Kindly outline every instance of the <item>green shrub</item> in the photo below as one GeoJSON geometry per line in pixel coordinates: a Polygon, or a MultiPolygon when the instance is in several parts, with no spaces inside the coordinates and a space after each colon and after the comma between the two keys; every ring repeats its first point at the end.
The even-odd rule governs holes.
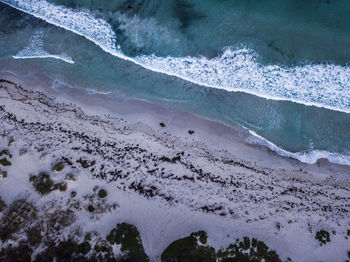
{"type": "Polygon", "coordinates": [[[324,245],[331,241],[330,239],[330,235],[329,232],[328,232],[324,230],[321,230],[317,232],[315,238],[317,240],[320,242],[320,246],[324,245]]]}
{"type": "Polygon", "coordinates": [[[87,254],[91,250],[91,246],[88,242],[84,242],[79,244],[75,241],[71,239],[67,239],[69,240],[61,241],[57,244],[53,243],[48,243],[48,247],[43,251],[36,256],[34,262],[53,261],[63,261],[61,262],[70,261],[95,261],[81,256],[87,254]]]}
{"type": "Polygon", "coordinates": [[[95,208],[91,205],[90,204],[87,208],[89,212],[94,212],[95,210],[95,208]]]}
{"type": "Polygon", "coordinates": [[[66,174],[65,179],[68,180],[76,181],[75,175],[71,173],[67,173],[69,174],[66,174]]]}
{"type": "Polygon", "coordinates": [[[27,238],[30,245],[35,247],[39,245],[40,244],[42,239],[41,232],[41,231],[39,227],[32,227],[27,230],[26,233],[27,238]]]}
{"type": "Polygon", "coordinates": [[[0,238],[4,241],[8,239],[14,233],[18,232],[22,228],[23,228],[32,222],[33,220],[37,218],[37,211],[35,207],[24,199],[19,199],[21,200],[16,200],[8,207],[3,216],[0,222],[0,238]]]}
{"type": "Polygon", "coordinates": [[[4,166],[11,166],[11,162],[9,161],[4,157],[5,158],[0,159],[0,164],[4,166]]]}
{"type": "Polygon", "coordinates": [[[88,253],[91,249],[91,247],[89,243],[89,242],[86,241],[80,244],[76,247],[76,251],[78,254],[82,254],[84,255],[88,253]]]}
{"type": "Polygon", "coordinates": [[[99,198],[104,198],[108,195],[107,194],[106,190],[102,189],[100,189],[98,193],[99,198]]]}
{"type": "Polygon", "coordinates": [[[12,158],[12,154],[7,150],[6,149],[1,151],[0,152],[0,157],[5,156],[9,156],[7,157],[12,158]]]}
{"type": "Polygon", "coordinates": [[[249,237],[244,237],[241,241],[237,238],[236,243],[229,245],[226,249],[222,249],[217,252],[218,261],[221,262],[258,262],[262,261],[269,262],[281,262],[281,260],[276,252],[272,250],[269,250],[269,248],[265,243],[254,238],[251,241],[249,237]]]}
{"type": "Polygon", "coordinates": [[[63,162],[61,161],[59,162],[58,162],[52,167],[52,171],[56,171],[58,172],[63,170],[65,166],[63,162]]]}
{"type": "Polygon", "coordinates": [[[207,242],[207,235],[204,231],[200,231],[191,234],[190,236],[177,240],[171,243],[163,252],[161,256],[161,261],[164,262],[191,262],[215,262],[216,258],[215,249],[209,246],[199,245],[198,243],[197,236],[199,239],[199,243],[203,244],[207,242]]]}
{"type": "Polygon", "coordinates": [[[1,249],[0,254],[0,261],[17,262],[30,262],[31,260],[31,255],[33,251],[32,250],[28,245],[24,244],[21,244],[15,247],[11,246],[4,249],[1,249]]]}
{"type": "Polygon", "coordinates": [[[207,244],[207,239],[208,237],[206,232],[204,231],[197,231],[199,232],[195,232],[190,235],[193,236],[197,238],[198,238],[202,245],[203,244],[207,244]]]}
{"type": "Polygon", "coordinates": [[[113,245],[114,244],[121,245],[121,250],[124,254],[122,260],[123,261],[138,261],[140,262],[145,261],[149,261],[148,257],[145,253],[141,238],[139,233],[136,227],[132,225],[125,223],[121,223],[116,226],[110,233],[106,238],[109,243],[113,245]]]}
{"type": "Polygon", "coordinates": [[[0,212],[4,211],[6,209],[7,205],[6,204],[1,197],[0,195],[0,212]]]}
{"type": "Polygon", "coordinates": [[[113,249],[108,243],[106,240],[102,240],[98,241],[94,248],[95,251],[99,253],[110,253],[114,250],[113,249]]]}
{"type": "Polygon", "coordinates": [[[53,181],[48,174],[44,173],[41,173],[37,176],[31,176],[30,179],[36,191],[42,195],[45,195],[51,192],[55,189],[55,186],[53,181]]]}
{"type": "Polygon", "coordinates": [[[60,190],[62,192],[66,191],[67,189],[67,183],[65,182],[59,182],[61,183],[56,183],[54,186],[54,188],[60,190]]]}

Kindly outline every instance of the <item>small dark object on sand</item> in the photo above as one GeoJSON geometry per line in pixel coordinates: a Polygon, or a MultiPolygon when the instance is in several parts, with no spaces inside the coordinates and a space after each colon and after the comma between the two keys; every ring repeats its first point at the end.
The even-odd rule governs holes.
{"type": "Polygon", "coordinates": [[[160,124],[161,127],[165,127],[166,126],[162,121],[160,124]]]}
{"type": "Polygon", "coordinates": [[[195,133],[195,131],[191,130],[190,130],[187,132],[191,135],[195,133]]]}

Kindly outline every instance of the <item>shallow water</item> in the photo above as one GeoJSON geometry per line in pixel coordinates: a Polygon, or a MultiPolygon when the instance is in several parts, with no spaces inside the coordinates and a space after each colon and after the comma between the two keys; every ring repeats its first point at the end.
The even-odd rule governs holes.
{"type": "MultiPolygon", "coordinates": [[[[0,48],[1,70],[15,70],[19,67],[32,68],[60,81],[117,95],[124,94],[172,105],[230,124],[239,124],[253,131],[283,149],[294,153],[323,152],[317,156],[326,157],[325,152],[334,153],[332,161],[350,164],[345,156],[350,156],[350,70],[347,64],[350,60],[350,4],[346,1],[198,1],[88,1],[72,1],[58,0],[49,2],[41,0],[25,1],[6,0],[0,6],[0,48]]],[[[310,155],[302,155],[301,160],[310,161],[310,155]]]]}

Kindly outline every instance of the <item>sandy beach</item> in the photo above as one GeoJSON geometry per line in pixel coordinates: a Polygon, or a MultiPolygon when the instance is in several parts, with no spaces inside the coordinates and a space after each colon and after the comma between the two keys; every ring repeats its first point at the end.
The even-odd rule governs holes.
{"type": "MultiPolygon", "coordinates": [[[[125,222],[135,225],[139,231],[145,251],[151,261],[159,261],[162,252],[172,241],[187,236],[192,232],[203,230],[208,233],[208,244],[216,249],[224,248],[242,236],[254,237],[265,242],[271,249],[275,250],[283,261],[335,261],[346,260],[349,243],[348,237],[350,202],[350,167],[332,164],[322,159],[313,164],[307,164],[291,158],[282,157],[265,147],[247,143],[251,135],[248,131],[238,127],[232,127],[173,108],[122,96],[114,99],[102,94],[89,94],[77,88],[62,87],[53,90],[51,79],[33,79],[2,73],[0,85],[1,149],[11,152],[10,166],[0,166],[2,174],[0,186],[1,197],[7,206],[17,199],[24,197],[37,206],[38,216],[45,220],[52,211],[69,206],[74,212],[75,221],[50,234],[58,239],[80,229],[77,239],[84,237],[82,232],[95,231],[101,236],[106,236],[116,223],[125,222]],[[53,181],[66,181],[65,191],[56,190],[44,196],[37,193],[28,178],[42,171],[48,171],[58,160],[65,164],[63,171],[52,171],[53,181]],[[88,197],[90,193],[97,191],[96,187],[108,191],[108,197],[101,202],[88,197]],[[319,230],[330,232],[330,242],[322,246],[314,237],[319,230]],[[80,205],[73,207],[71,196],[73,190],[80,205]],[[75,174],[75,180],[67,180],[67,173],[75,174]],[[94,212],[89,212],[89,205],[94,205],[94,212]]],[[[24,227],[15,233],[13,244],[24,234],[24,227]]],[[[39,248],[31,256],[38,254],[39,248]]]]}

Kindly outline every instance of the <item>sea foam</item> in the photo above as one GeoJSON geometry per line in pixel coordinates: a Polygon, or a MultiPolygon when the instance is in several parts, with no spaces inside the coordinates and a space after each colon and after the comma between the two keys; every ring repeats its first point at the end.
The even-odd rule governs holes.
{"type": "Polygon", "coordinates": [[[287,157],[293,158],[305,163],[313,164],[317,162],[318,160],[322,159],[326,159],[330,162],[335,164],[344,165],[350,165],[350,156],[341,154],[328,152],[323,150],[311,150],[308,152],[296,152],[294,153],[283,149],[279,147],[270,141],[251,130],[248,130],[251,136],[247,137],[246,140],[247,143],[252,144],[261,145],[266,147],[273,151],[282,156],[287,157]]]}
{"type": "Polygon", "coordinates": [[[158,57],[154,55],[146,56],[129,57],[124,54],[117,42],[117,37],[110,24],[101,18],[97,18],[90,12],[86,10],[75,10],[62,6],[55,5],[42,0],[0,0],[9,5],[55,25],[85,37],[101,47],[105,51],[122,59],[128,60],[149,70],[162,73],[189,81],[199,85],[231,91],[241,91],[269,99],[294,101],[298,103],[317,106],[339,111],[350,113],[350,67],[331,64],[305,64],[288,68],[278,65],[262,65],[258,63],[255,52],[246,48],[227,48],[222,55],[212,59],[201,57],[158,57]]]}
{"type": "MultiPolygon", "coordinates": [[[[78,34],[93,42],[105,51],[116,57],[132,62],[149,70],[177,77],[196,84],[208,87],[224,89],[230,91],[241,91],[269,99],[292,101],[298,103],[317,106],[343,112],[350,113],[350,67],[331,64],[314,64],[310,63],[292,67],[287,67],[279,65],[262,65],[258,62],[258,58],[254,51],[244,47],[238,48],[226,48],[220,56],[210,59],[203,57],[159,57],[154,55],[146,56],[129,57],[124,54],[118,44],[117,36],[111,26],[103,18],[98,18],[92,13],[87,10],[75,10],[62,6],[55,5],[42,0],[0,0],[2,2],[22,11],[44,20],[49,23],[78,34]]],[[[335,163],[350,165],[350,157],[323,151],[311,151],[307,153],[291,153],[280,148],[264,138],[251,131],[254,139],[250,138],[250,142],[262,144],[282,155],[298,159],[303,162],[313,163],[322,158],[326,158],[335,163]]]]}
{"type": "Polygon", "coordinates": [[[56,59],[61,60],[67,63],[73,64],[75,63],[72,58],[67,55],[64,53],[57,55],[51,54],[44,50],[43,47],[43,33],[42,31],[38,31],[32,36],[31,36],[29,45],[25,48],[12,57],[16,59],[38,58],[52,58],[56,59]]]}

